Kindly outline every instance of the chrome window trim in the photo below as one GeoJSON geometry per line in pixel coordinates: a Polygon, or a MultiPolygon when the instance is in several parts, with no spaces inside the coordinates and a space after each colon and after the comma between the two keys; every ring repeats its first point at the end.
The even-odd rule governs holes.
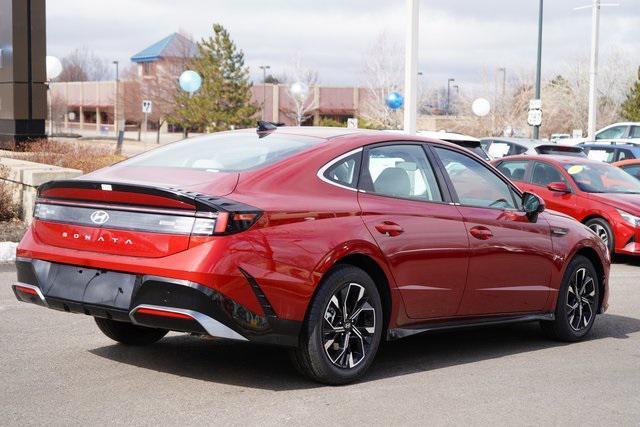
{"type": "Polygon", "coordinates": [[[356,192],[359,190],[357,188],[353,188],[337,183],[325,177],[324,174],[327,170],[336,163],[352,155],[363,151],[363,146],[358,148],[350,151],[339,156],[335,158],[318,170],[317,175],[320,180],[337,187],[356,192]]]}

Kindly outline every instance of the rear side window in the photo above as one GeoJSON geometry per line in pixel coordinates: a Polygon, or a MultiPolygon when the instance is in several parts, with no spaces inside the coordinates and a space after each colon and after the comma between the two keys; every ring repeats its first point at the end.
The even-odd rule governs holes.
{"type": "Polygon", "coordinates": [[[634,157],[631,151],[626,149],[619,149],[618,157],[617,161],[625,160],[626,159],[633,159],[634,157]]]}
{"type": "Polygon", "coordinates": [[[526,170],[530,162],[528,161],[506,161],[499,164],[498,168],[505,176],[513,180],[524,181],[526,170]]]}
{"type": "Polygon", "coordinates": [[[214,172],[233,172],[253,169],[283,160],[315,145],[322,143],[325,139],[293,135],[280,135],[276,133],[262,137],[254,132],[243,132],[241,133],[220,133],[183,140],[137,156],[119,164],[123,166],[150,167],[168,167],[204,170],[214,172]]]}
{"type": "Polygon", "coordinates": [[[339,185],[356,189],[360,165],[360,161],[362,153],[361,150],[356,153],[350,155],[333,163],[324,171],[323,176],[328,180],[339,185]]]}
{"type": "Polygon", "coordinates": [[[566,181],[562,175],[555,167],[551,165],[546,163],[536,162],[533,170],[532,177],[532,183],[537,185],[546,186],[553,182],[562,182],[566,183],[566,181]]]}
{"type": "Polygon", "coordinates": [[[615,148],[611,147],[605,148],[589,148],[588,150],[587,157],[590,159],[610,163],[615,161],[615,148]]]}
{"type": "Polygon", "coordinates": [[[417,145],[392,145],[371,148],[367,152],[367,166],[363,172],[362,187],[365,191],[385,196],[431,201],[443,201],[442,196],[433,170],[422,147],[417,145]]]}

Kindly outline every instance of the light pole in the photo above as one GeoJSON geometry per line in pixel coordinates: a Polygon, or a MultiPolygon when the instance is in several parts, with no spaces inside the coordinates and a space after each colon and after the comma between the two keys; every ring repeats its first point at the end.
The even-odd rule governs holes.
{"type": "Polygon", "coordinates": [[[263,70],[263,93],[262,114],[262,119],[265,120],[265,115],[266,95],[266,73],[269,68],[270,70],[270,65],[262,65],[258,67],[263,70]]]}
{"type": "Polygon", "coordinates": [[[447,106],[446,111],[447,115],[450,115],[450,93],[451,83],[455,81],[455,79],[453,78],[449,78],[447,82],[447,106]]]}
{"type": "Polygon", "coordinates": [[[418,53],[419,17],[419,0],[406,0],[406,16],[405,67],[404,90],[404,131],[409,134],[415,134],[417,127],[417,99],[418,53]]]}
{"type": "MultiPolygon", "coordinates": [[[[542,35],[543,13],[543,0],[539,0],[538,32],[537,60],[536,71],[535,99],[539,100],[541,96],[541,65],[542,43],[542,35]]],[[[533,138],[538,140],[539,136],[539,126],[534,126],[533,133],[533,138]]]]}
{"type": "Polygon", "coordinates": [[[588,8],[592,8],[592,22],[591,45],[589,91],[588,130],[588,140],[592,141],[595,140],[595,136],[597,116],[597,79],[599,36],[599,26],[600,10],[601,6],[617,6],[620,4],[614,3],[603,3],[599,0],[592,0],[592,4],[575,8],[573,10],[579,10],[588,8]]]}
{"type": "Polygon", "coordinates": [[[118,116],[118,112],[119,90],[119,61],[116,60],[112,62],[115,66],[115,75],[116,79],[115,86],[115,92],[114,113],[114,129],[117,137],[119,131],[118,116]]]}

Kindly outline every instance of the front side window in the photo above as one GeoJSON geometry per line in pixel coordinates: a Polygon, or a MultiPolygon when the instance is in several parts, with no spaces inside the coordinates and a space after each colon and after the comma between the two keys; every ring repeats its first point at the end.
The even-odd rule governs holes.
{"type": "Polygon", "coordinates": [[[591,193],[609,193],[632,194],[640,194],[640,182],[624,171],[616,167],[603,163],[591,163],[585,164],[578,163],[563,165],[578,187],[583,191],[591,193]]]}
{"type": "Polygon", "coordinates": [[[361,151],[353,154],[334,163],[327,168],[323,175],[327,179],[337,184],[351,188],[355,188],[357,184],[357,180],[361,155],[361,151]]]}
{"type": "Polygon", "coordinates": [[[595,135],[596,140],[607,139],[615,139],[622,138],[625,132],[626,128],[625,126],[614,126],[614,127],[604,130],[595,135]]]}
{"type": "Polygon", "coordinates": [[[503,161],[497,168],[507,177],[513,180],[524,181],[526,171],[529,161],[503,161]]]}
{"type": "Polygon", "coordinates": [[[427,201],[443,201],[442,196],[434,173],[423,148],[417,145],[388,145],[369,149],[367,153],[367,166],[363,174],[361,188],[365,191],[385,196],[413,199],[427,201]]]}
{"type": "Polygon", "coordinates": [[[434,148],[442,163],[452,183],[460,203],[464,205],[489,208],[515,209],[516,207],[512,191],[508,185],[489,169],[476,160],[457,152],[437,147],[434,148]]]}
{"type": "Polygon", "coordinates": [[[273,134],[262,138],[254,132],[230,133],[223,132],[179,141],[134,157],[118,164],[119,167],[167,167],[202,170],[210,172],[235,172],[253,169],[283,160],[313,146],[323,142],[324,139],[294,135],[284,135],[273,134]]]}
{"type": "Polygon", "coordinates": [[[546,163],[536,162],[533,170],[532,179],[532,183],[536,185],[545,186],[553,182],[562,182],[567,183],[561,173],[552,165],[546,163]]]}

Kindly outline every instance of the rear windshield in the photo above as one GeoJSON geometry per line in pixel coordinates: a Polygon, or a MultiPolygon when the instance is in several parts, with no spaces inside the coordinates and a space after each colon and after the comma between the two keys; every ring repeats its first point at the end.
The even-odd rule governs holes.
{"type": "Polygon", "coordinates": [[[284,159],[324,141],[324,139],[304,136],[271,134],[260,138],[257,133],[244,132],[242,133],[222,133],[203,136],[176,142],[140,155],[121,163],[122,166],[150,167],[170,167],[203,170],[214,172],[233,172],[244,171],[264,166],[284,159]]]}

